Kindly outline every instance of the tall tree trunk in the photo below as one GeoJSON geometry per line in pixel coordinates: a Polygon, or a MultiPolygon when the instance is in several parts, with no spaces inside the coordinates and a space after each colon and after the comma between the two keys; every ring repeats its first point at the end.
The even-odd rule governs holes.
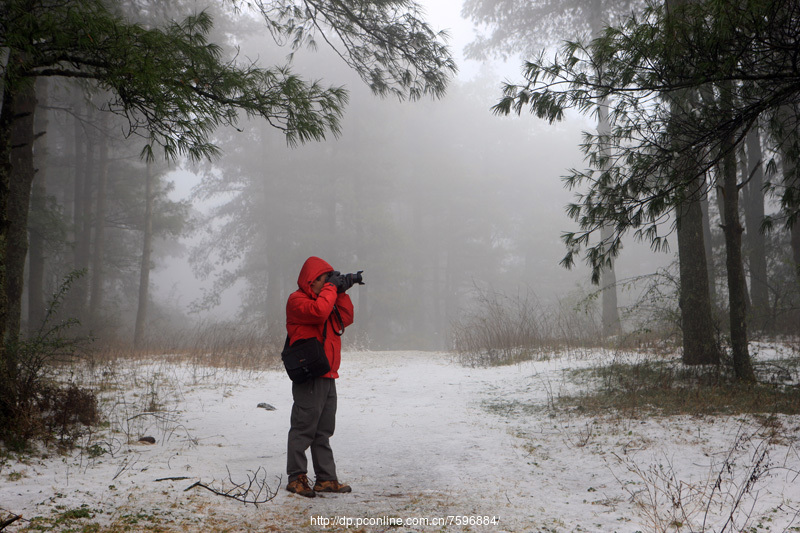
{"type": "MultiPolygon", "coordinates": [[[[616,277],[613,257],[610,264],[601,271],[602,324],[603,335],[607,337],[619,334],[621,329],[621,325],[618,307],[616,277]]],[[[601,104],[598,113],[598,134],[604,136],[610,133],[607,108],[601,104]]],[[[601,238],[604,243],[612,238],[613,231],[610,225],[604,225],[601,229],[601,238]]],[[[606,159],[607,155],[606,143],[602,143],[601,154],[603,161],[601,171],[607,170],[609,165],[606,159]]]]}
{"type": "MultiPolygon", "coordinates": [[[[11,134],[16,94],[4,76],[2,108],[0,106],[0,258],[4,264],[10,228],[9,206],[12,170],[11,163],[11,134]]],[[[9,314],[9,305],[8,296],[4,288],[6,284],[6,268],[0,268],[0,386],[0,416],[4,417],[13,404],[14,400],[11,387],[15,380],[17,364],[13,350],[7,350],[7,335],[6,326],[9,314]]]]}
{"type": "Polygon", "coordinates": [[[82,218],[84,209],[83,204],[83,190],[85,178],[86,147],[87,143],[85,137],[80,118],[81,108],[79,104],[77,104],[73,118],[73,145],[74,151],[73,156],[75,168],[75,172],[73,184],[72,221],[71,236],[74,244],[73,249],[73,265],[76,269],[79,262],[79,248],[78,244],[80,237],[80,231],[82,218]]]}
{"type": "Polygon", "coordinates": [[[147,160],[145,179],[145,207],[144,228],[142,258],[140,270],[140,281],[138,295],[138,305],[134,335],[134,347],[138,349],[144,346],[149,294],[149,282],[151,263],[152,241],[152,225],[154,194],[154,175],[151,162],[147,160]]]}
{"type": "Polygon", "coordinates": [[[31,83],[22,87],[10,110],[13,115],[13,124],[11,130],[11,161],[12,177],[9,190],[8,213],[9,224],[4,261],[5,273],[5,289],[8,305],[6,328],[6,336],[13,341],[19,337],[25,264],[28,248],[27,231],[31,189],[34,175],[33,156],[34,124],[34,113],[36,105],[35,86],[31,83]]]}
{"type": "MultiPolygon", "coordinates": [[[[798,162],[800,155],[800,133],[792,129],[784,132],[787,138],[781,145],[781,154],[783,161],[783,186],[786,191],[800,190],[800,166],[798,162]]],[[[800,285],[800,216],[789,228],[793,266],[794,266],[798,285],[800,285]]],[[[779,110],[779,119],[785,123],[784,130],[796,121],[796,115],[797,111],[794,106],[786,105],[779,110]]],[[[790,219],[800,208],[796,205],[787,205],[783,214],[790,219]]]]}
{"type": "MultiPolygon", "coordinates": [[[[709,282],[709,296],[712,307],[712,311],[716,312],[717,307],[719,303],[716,289],[717,285],[716,272],[713,250],[713,235],[711,229],[711,216],[710,212],[712,184],[716,177],[720,175],[719,165],[715,165],[713,169],[708,170],[703,180],[703,190],[701,202],[701,208],[703,216],[703,234],[709,282]]],[[[704,85],[699,88],[698,95],[700,100],[705,107],[716,105],[715,96],[713,86],[708,85],[704,85]]],[[[714,196],[718,203],[718,212],[722,217],[722,205],[719,193],[714,196]]]]}
{"type": "Polygon", "coordinates": [[[434,294],[435,298],[434,305],[433,326],[434,324],[433,348],[439,350],[447,350],[447,337],[444,333],[447,328],[447,272],[448,254],[446,249],[442,248],[435,251],[435,256],[434,294]]]}
{"type": "MultiPolygon", "coordinates": [[[[356,269],[360,269],[361,265],[368,253],[364,243],[368,241],[364,231],[369,225],[362,219],[364,211],[369,202],[364,200],[366,195],[362,181],[362,175],[360,171],[353,172],[354,193],[353,198],[354,204],[351,212],[356,218],[353,223],[355,227],[356,237],[355,243],[356,247],[356,269]]],[[[369,312],[366,285],[357,287],[357,311],[358,315],[356,323],[359,341],[367,341],[369,332],[369,312]]],[[[363,138],[366,128],[358,128],[359,133],[363,138]]],[[[366,139],[359,138],[358,140],[366,143],[366,139]]]]}
{"type": "MultiPolygon", "coordinates": [[[[10,154],[11,150],[11,132],[13,117],[11,110],[14,106],[15,93],[4,75],[2,90],[2,101],[0,109],[0,257],[5,265],[5,256],[8,239],[10,221],[8,211],[10,192],[10,184],[12,171],[10,154]]],[[[6,282],[6,269],[0,267],[0,419],[7,420],[13,415],[13,410],[16,404],[15,385],[17,379],[18,367],[15,351],[7,349],[6,325],[8,317],[8,297],[4,289],[6,282]]],[[[4,74],[8,75],[8,69],[4,74]]]]}
{"type": "MultiPolygon", "coordinates": [[[[268,334],[280,338],[285,334],[285,301],[282,297],[282,284],[283,278],[281,274],[283,266],[281,264],[280,259],[285,249],[278,227],[279,212],[280,206],[276,205],[279,201],[276,197],[274,187],[264,186],[262,192],[266,208],[263,213],[263,227],[270,228],[266,235],[266,265],[267,271],[266,304],[265,314],[268,334]]],[[[268,154],[265,150],[265,165],[268,154]]]]}
{"type": "MultiPolygon", "coordinates": [[[[748,159],[744,149],[736,151],[741,155],[738,158],[739,175],[743,184],[749,174],[748,169],[748,159]]],[[[745,297],[745,303],[748,314],[752,313],[753,308],[749,292],[746,284],[745,297]]],[[[740,194],[744,203],[740,202],[740,206],[747,204],[747,188],[740,186],[740,194]]],[[[725,210],[724,203],[724,195],[721,195],[721,202],[720,207],[722,213],[725,210]]],[[[724,224],[724,214],[721,218],[721,224],[724,224]]],[[[743,234],[743,243],[746,238],[746,234],[743,234]]],[[[745,276],[745,283],[747,280],[747,276],[745,276]]],[[[744,255],[744,247],[742,252],[744,255]]]]}
{"type": "MultiPolygon", "coordinates": [[[[453,332],[450,325],[457,319],[459,312],[459,288],[463,278],[457,273],[458,261],[451,242],[445,247],[446,257],[446,262],[445,266],[446,276],[446,303],[445,310],[447,318],[446,336],[442,336],[444,350],[450,349],[452,344],[453,332]]],[[[361,298],[361,293],[358,297],[361,298]]]]}
{"type": "MultiPolygon", "coordinates": [[[[607,337],[619,334],[621,330],[621,324],[618,306],[617,289],[617,283],[614,258],[610,264],[602,270],[600,279],[601,293],[601,316],[603,335],[607,337]]],[[[593,2],[591,6],[592,12],[590,23],[593,37],[598,37],[602,33],[604,16],[603,2],[593,2]]],[[[597,131],[599,136],[606,136],[610,134],[610,128],[608,114],[608,99],[603,99],[598,108],[598,116],[597,131]]],[[[607,144],[604,140],[601,144],[601,158],[603,162],[600,171],[605,171],[609,169],[607,144]]],[[[604,243],[611,238],[613,234],[612,226],[604,225],[601,229],[601,239],[604,243]]]]}
{"type": "MultiPolygon", "coordinates": [[[[742,228],[739,217],[739,189],[737,178],[735,147],[732,134],[727,134],[720,144],[725,153],[722,164],[725,218],[723,226],[726,245],[726,261],[729,297],[731,338],[734,372],[738,379],[748,382],[755,382],[755,377],[750,360],[748,348],[746,314],[746,296],[747,292],[742,257],[742,228]]],[[[722,109],[729,109],[730,87],[722,87],[722,109]]]]}
{"type": "MultiPolygon", "coordinates": [[[[281,223],[286,218],[283,214],[286,208],[282,200],[283,192],[276,184],[265,181],[261,183],[261,190],[263,206],[261,222],[264,228],[268,228],[265,238],[266,242],[266,258],[267,280],[265,310],[265,316],[268,336],[280,339],[286,335],[285,317],[284,278],[283,274],[285,265],[281,264],[286,255],[287,248],[282,236],[283,232],[280,228],[281,223]]],[[[274,151],[274,145],[271,144],[261,152],[261,160],[264,168],[269,168],[274,151]]],[[[274,175],[280,175],[280,168],[274,175]]]]}
{"type": "MultiPolygon", "coordinates": [[[[616,277],[613,258],[611,265],[603,269],[601,273],[602,323],[603,335],[607,337],[619,334],[621,329],[621,324],[619,315],[617,294],[616,277]]],[[[611,239],[612,231],[609,226],[604,225],[601,230],[601,240],[611,239]]]]}
{"type": "Polygon", "coordinates": [[[720,364],[720,354],[715,335],[716,330],[711,299],[710,280],[704,232],[702,198],[708,194],[705,177],[698,169],[696,162],[683,159],[677,162],[674,179],[679,182],[684,182],[676,211],[676,218],[680,277],[679,300],[683,338],[683,351],[682,360],[685,365],[720,364]],[[695,175],[687,181],[685,175],[695,175]]]}
{"type": "Polygon", "coordinates": [[[105,239],[106,200],[109,162],[108,157],[108,113],[103,113],[101,121],[102,140],[100,140],[99,167],[97,177],[97,183],[96,206],[94,220],[94,242],[92,258],[92,273],[89,311],[92,328],[98,328],[103,303],[104,283],[105,239]]]}
{"type": "MultiPolygon", "coordinates": [[[[798,220],[789,228],[790,236],[790,243],[792,251],[792,260],[796,275],[798,285],[800,285],[800,220],[798,220]]],[[[784,165],[784,182],[786,187],[794,187],[800,189],[800,176],[797,175],[798,171],[797,163],[793,161],[791,162],[787,161],[784,165]]]]}
{"type": "Polygon", "coordinates": [[[267,252],[269,255],[267,262],[266,312],[267,331],[269,335],[276,335],[285,333],[285,327],[281,319],[285,312],[281,298],[282,294],[280,285],[281,281],[279,262],[273,258],[279,254],[278,247],[269,247],[267,252]]]}
{"type": "Polygon", "coordinates": [[[681,205],[676,208],[680,279],[680,290],[679,299],[683,337],[683,363],[687,365],[718,364],[720,360],[719,352],[715,338],[716,329],[714,324],[710,297],[708,271],[703,234],[702,211],[700,200],[703,188],[700,177],[690,184],[681,205]]]}
{"type": "MultiPolygon", "coordinates": [[[[42,105],[38,105],[35,114],[35,135],[37,139],[34,148],[34,156],[37,167],[34,178],[31,194],[31,206],[32,216],[28,226],[29,235],[28,302],[28,330],[32,332],[37,330],[41,327],[46,315],[44,289],[44,280],[45,262],[44,249],[45,229],[43,221],[46,215],[46,174],[48,163],[48,137],[40,137],[46,133],[48,128],[48,119],[47,112],[42,105]]],[[[37,82],[37,89],[38,101],[46,103],[48,86],[46,78],[37,82]]]]}
{"type": "Polygon", "coordinates": [[[800,286],[800,223],[796,223],[790,230],[790,236],[792,251],[792,258],[795,268],[798,283],[800,286]]]}
{"type": "MultiPolygon", "coordinates": [[[[74,200],[73,223],[73,269],[81,271],[88,271],[90,232],[87,236],[87,227],[90,231],[91,205],[91,166],[88,161],[92,158],[91,141],[83,126],[80,116],[83,106],[79,105],[76,109],[76,113],[74,125],[75,149],[75,176],[73,196],[74,200]]],[[[84,318],[88,289],[84,275],[76,280],[69,295],[70,307],[70,314],[75,318],[84,318]]]]}
{"type": "Polygon", "coordinates": [[[764,185],[764,175],[762,161],[762,149],[758,127],[754,126],[748,133],[746,141],[747,151],[747,174],[744,178],[746,182],[744,190],[744,209],[746,229],[745,237],[747,246],[750,269],[750,300],[752,304],[752,316],[756,325],[762,329],[768,325],[764,322],[769,318],[769,291],[767,267],[765,237],[761,229],[765,214],[763,189],[764,185]]]}
{"type": "Polygon", "coordinates": [[[703,222],[703,236],[708,275],[709,291],[709,296],[713,310],[717,304],[716,283],[716,277],[714,263],[711,226],[710,221],[710,204],[709,200],[710,190],[707,177],[704,180],[704,187],[701,202],[701,207],[703,222]]]}
{"type": "MultiPolygon", "coordinates": [[[[683,183],[682,192],[676,210],[677,234],[679,257],[680,280],[679,301],[683,334],[683,363],[688,365],[709,364],[718,364],[720,360],[719,350],[716,343],[709,285],[708,266],[706,260],[706,250],[703,235],[703,221],[701,200],[705,190],[705,178],[698,170],[698,162],[679,157],[675,166],[673,179],[678,183],[683,183]],[[694,176],[688,180],[685,176],[694,176]]],[[[676,119],[689,112],[697,95],[685,92],[676,96],[673,102],[673,114],[676,119]]],[[[673,10],[690,0],[666,0],[665,4],[668,16],[675,16],[673,10]]],[[[676,129],[673,134],[677,140],[683,132],[676,129]]]]}
{"type": "MultiPolygon", "coordinates": [[[[93,127],[86,129],[85,139],[86,145],[84,175],[81,193],[83,210],[80,214],[79,227],[79,238],[76,248],[78,254],[76,268],[90,273],[93,223],[94,213],[94,203],[95,185],[97,170],[96,160],[97,134],[93,127]]],[[[80,303],[79,316],[83,321],[88,315],[87,311],[89,291],[89,277],[88,275],[77,280],[76,287],[81,299],[80,303]]],[[[90,105],[87,110],[87,119],[89,123],[93,124],[97,114],[90,105]]]]}

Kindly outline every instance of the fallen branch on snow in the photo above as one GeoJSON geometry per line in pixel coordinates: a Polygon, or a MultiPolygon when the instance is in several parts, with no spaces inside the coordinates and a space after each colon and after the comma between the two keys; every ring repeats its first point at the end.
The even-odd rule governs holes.
{"type": "MultiPolygon", "coordinates": [[[[183,491],[185,492],[197,487],[205,488],[215,494],[233,499],[248,504],[258,505],[274,499],[277,494],[277,490],[273,492],[266,482],[266,472],[261,466],[255,471],[247,474],[248,482],[238,483],[233,480],[229,469],[226,467],[228,471],[228,481],[233,485],[230,489],[226,490],[214,487],[213,484],[207,485],[198,480],[183,491]]],[[[280,477],[278,483],[280,486],[280,477]]]]}
{"type": "Polygon", "coordinates": [[[14,513],[10,513],[6,518],[0,519],[0,530],[2,530],[13,523],[23,518],[22,516],[13,514],[14,513]]]}

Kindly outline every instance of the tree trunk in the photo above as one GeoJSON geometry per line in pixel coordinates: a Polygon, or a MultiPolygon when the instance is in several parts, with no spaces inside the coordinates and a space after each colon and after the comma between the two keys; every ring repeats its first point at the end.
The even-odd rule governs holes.
{"type": "MultiPolygon", "coordinates": [[[[610,264],[601,271],[602,326],[603,335],[607,337],[619,334],[621,329],[621,325],[618,307],[616,276],[613,257],[610,264]]],[[[606,106],[600,105],[598,115],[598,135],[609,135],[608,115],[606,106]]],[[[605,242],[611,239],[613,231],[610,225],[604,225],[601,229],[601,239],[605,242]]],[[[602,171],[607,170],[609,164],[605,160],[607,152],[604,142],[600,152],[604,161],[602,171]]]]}
{"type": "Polygon", "coordinates": [[[790,230],[790,235],[792,251],[792,257],[797,277],[798,284],[800,284],[800,223],[796,223],[790,230]]]}
{"type": "Polygon", "coordinates": [[[151,265],[152,239],[152,231],[154,175],[152,171],[152,164],[149,160],[146,165],[145,184],[145,213],[142,258],[140,270],[140,281],[138,295],[138,305],[134,336],[134,347],[138,349],[144,347],[145,337],[145,327],[147,319],[147,313],[149,294],[149,277],[151,265]]]}
{"type": "Polygon", "coordinates": [[[746,228],[745,238],[747,243],[750,271],[750,300],[752,304],[752,316],[755,322],[761,330],[767,326],[765,322],[769,316],[769,291],[767,267],[765,237],[761,229],[765,214],[763,189],[764,185],[764,176],[762,160],[762,150],[758,127],[754,126],[748,133],[746,142],[747,148],[747,174],[744,178],[746,182],[744,190],[744,209],[746,228]]]}
{"type": "MultiPolygon", "coordinates": [[[[269,257],[267,263],[266,311],[267,333],[272,336],[285,333],[285,322],[281,320],[285,312],[285,307],[281,299],[282,294],[280,285],[281,281],[279,263],[273,257],[269,257]]],[[[269,256],[278,255],[278,247],[272,247],[268,249],[269,256]]]]}
{"type": "Polygon", "coordinates": [[[97,181],[96,207],[94,221],[94,243],[92,259],[92,279],[90,297],[90,322],[93,328],[98,328],[103,303],[104,283],[105,239],[106,199],[109,163],[108,158],[108,113],[103,113],[101,121],[101,128],[102,138],[100,142],[99,165],[97,181]]]}
{"type": "MultiPolygon", "coordinates": [[[[621,330],[621,323],[619,313],[618,304],[615,266],[613,257],[610,264],[602,270],[600,279],[601,293],[601,312],[602,330],[605,338],[619,334],[621,330]]],[[[603,2],[592,2],[591,7],[591,19],[590,23],[593,37],[599,37],[603,29],[603,2]]],[[[610,127],[608,117],[608,99],[600,103],[598,110],[598,116],[597,131],[599,136],[606,136],[610,134],[610,127]]],[[[603,161],[601,171],[606,171],[609,167],[607,160],[608,153],[607,144],[604,140],[601,144],[601,157],[603,161]]],[[[613,231],[610,226],[604,225],[601,229],[601,239],[604,243],[612,237],[613,231]]]]}
{"type": "MultiPolygon", "coordinates": [[[[353,198],[354,204],[351,213],[357,217],[353,222],[356,234],[356,258],[356,270],[361,269],[361,264],[368,255],[368,251],[364,243],[368,241],[365,230],[368,226],[362,218],[369,201],[365,201],[365,190],[362,181],[362,173],[356,170],[353,174],[354,192],[353,198]]],[[[360,342],[365,342],[369,337],[369,312],[366,285],[357,287],[357,310],[358,316],[355,324],[360,342]]],[[[359,128],[358,130],[363,137],[366,128],[359,128]]],[[[366,142],[366,139],[358,138],[362,142],[366,142]]]]}
{"type": "MultiPolygon", "coordinates": [[[[748,161],[746,153],[742,150],[737,150],[741,157],[737,157],[738,160],[739,176],[741,176],[742,182],[743,184],[749,174],[748,169],[748,161]]],[[[753,306],[750,297],[750,293],[747,289],[747,284],[745,290],[745,303],[748,314],[752,313],[753,306]]],[[[740,194],[744,202],[744,204],[740,200],[740,206],[747,204],[747,188],[740,185],[740,194]]],[[[725,210],[724,203],[724,198],[722,194],[720,207],[722,213],[725,210]]],[[[721,225],[724,225],[724,216],[721,216],[721,225]]],[[[747,236],[743,234],[743,243],[747,236]]],[[[745,284],[748,277],[745,275],[745,284]]],[[[745,274],[748,271],[745,268],[745,274]]],[[[745,251],[743,247],[743,255],[745,251]]]]}
{"type": "MultiPolygon", "coordinates": [[[[733,137],[730,133],[722,140],[721,147],[725,154],[722,164],[725,218],[723,226],[726,245],[726,261],[729,297],[731,338],[734,372],[737,378],[746,382],[755,382],[755,377],[750,360],[748,348],[746,318],[746,297],[747,291],[742,260],[742,249],[741,245],[743,229],[739,217],[739,189],[737,179],[735,147],[733,137]]],[[[730,98],[728,88],[722,87],[723,109],[726,109],[726,98],[730,98]]]]}
{"type": "MultiPolygon", "coordinates": [[[[79,271],[87,271],[89,262],[88,257],[89,251],[91,200],[91,166],[88,162],[92,156],[91,143],[86,131],[84,130],[79,116],[82,109],[79,105],[76,109],[74,126],[75,144],[75,164],[76,168],[73,195],[74,199],[73,224],[73,236],[74,240],[73,251],[73,269],[79,271]],[[89,228],[89,234],[87,237],[87,228],[89,228]]],[[[87,289],[86,278],[83,276],[76,279],[69,296],[70,308],[70,314],[75,318],[82,318],[85,313],[87,289]]]]}
{"type": "Polygon", "coordinates": [[[9,222],[4,261],[5,273],[5,289],[8,306],[6,324],[6,337],[13,341],[17,339],[20,331],[21,311],[25,264],[28,249],[27,230],[31,191],[34,173],[33,161],[34,115],[36,104],[35,86],[31,83],[23,86],[10,109],[13,116],[13,123],[11,129],[11,164],[12,178],[9,185],[8,216],[9,222]]]}
{"type": "Polygon", "coordinates": [[[81,107],[76,107],[73,119],[73,143],[74,151],[73,156],[75,168],[75,172],[73,184],[72,219],[72,223],[73,257],[73,265],[76,269],[79,262],[78,242],[80,238],[80,234],[81,222],[84,210],[83,205],[83,191],[85,176],[85,162],[86,142],[79,115],[81,111],[81,107]]]}
{"type": "MultiPolygon", "coordinates": [[[[445,281],[442,275],[442,259],[443,253],[441,249],[435,249],[431,257],[432,265],[433,282],[431,294],[433,298],[432,305],[432,319],[430,325],[433,331],[432,339],[441,340],[439,332],[443,331],[443,307],[442,303],[444,296],[444,287],[445,281]]],[[[444,349],[443,345],[433,345],[434,349],[444,349]]]]}
{"type": "Polygon", "coordinates": [[[709,282],[703,235],[702,210],[700,198],[703,189],[702,176],[689,184],[687,194],[676,210],[680,277],[680,290],[679,299],[683,337],[683,363],[687,365],[718,364],[720,360],[718,349],[714,334],[716,330],[713,319],[709,288],[709,282]]]}
{"type": "MultiPolygon", "coordinates": [[[[46,314],[44,288],[44,278],[45,264],[44,247],[45,229],[43,221],[46,215],[46,177],[48,149],[47,137],[39,138],[48,131],[48,118],[47,113],[42,106],[37,106],[35,117],[35,135],[39,139],[35,144],[35,161],[38,167],[35,173],[31,194],[31,207],[32,216],[28,226],[29,240],[28,267],[28,331],[33,332],[42,327],[46,314]]],[[[38,98],[39,102],[46,102],[47,96],[47,80],[39,80],[37,87],[38,98]]]]}
{"type": "MultiPolygon", "coordinates": [[[[672,179],[682,184],[682,191],[677,199],[676,215],[680,278],[679,301],[683,334],[683,363],[687,365],[718,364],[721,359],[714,335],[716,330],[712,312],[706,251],[703,235],[703,221],[701,200],[706,188],[705,183],[705,176],[698,172],[698,162],[680,156],[676,161],[672,179]]],[[[697,95],[685,91],[676,96],[673,106],[673,113],[677,118],[679,113],[685,113],[697,95]]],[[[670,10],[684,4],[688,0],[666,0],[665,4],[668,16],[674,16],[670,10]]],[[[682,133],[680,130],[671,132],[677,140],[682,133]]]]}
{"type": "Polygon", "coordinates": [[[712,309],[715,309],[717,303],[716,284],[716,279],[714,263],[711,226],[710,221],[709,194],[708,179],[704,179],[704,187],[701,202],[701,207],[703,222],[703,236],[708,275],[709,291],[709,298],[711,303],[712,309]]]}
{"type": "MultiPolygon", "coordinates": [[[[76,247],[78,255],[76,269],[90,272],[91,260],[93,219],[95,215],[93,210],[94,204],[95,184],[97,171],[96,158],[97,134],[94,128],[88,128],[86,132],[84,177],[81,192],[83,209],[79,221],[79,239],[76,247]]],[[[88,315],[87,311],[88,299],[90,294],[89,277],[85,276],[77,280],[76,285],[80,300],[79,317],[84,321],[88,315]]],[[[94,123],[96,114],[90,106],[87,110],[87,119],[90,124],[94,123]]]]}
{"type": "MultiPolygon", "coordinates": [[[[5,257],[10,228],[10,220],[8,211],[10,196],[10,185],[12,172],[11,163],[11,132],[13,120],[12,110],[15,106],[14,100],[16,95],[4,77],[2,109],[0,107],[0,257],[5,265],[5,257]]],[[[11,385],[15,380],[17,365],[13,350],[6,350],[7,342],[6,326],[9,314],[9,304],[8,297],[4,288],[6,284],[6,268],[0,268],[0,386],[0,416],[5,416],[14,398],[9,396],[11,389],[11,385]]]]}
{"type": "MultiPolygon", "coordinates": [[[[800,220],[794,223],[789,230],[790,232],[790,241],[792,252],[791,256],[796,275],[798,285],[800,285],[800,220]]],[[[784,164],[784,182],[786,187],[793,187],[800,188],[800,178],[796,177],[797,167],[795,162],[784,164]]]]}
{"type": "MultiPolygon", "coordinates": [[[[783,186],[786,191],[800,190],[800,170],[798,166],[798,152],[800,152],[800,142],[797,137],[798,132],[791,132],[787,134],[793,140],[789,143],[785,142],[781,144],[781,154],[783,161],[783,186]]],[[[794,224],[789,227],[793,266],[795,271],[798,285],[800,285],[800,220],[795,220],[794,224]]],[[[794,123],[795,109],[787,104],[780,109],[780,119],[788,124],[794,123]]],[[[799,206],[794,205],[787,207],[792,211],[783,213],[791,218],[793,211],[799,210],[799,206]]]]}
{"type": "MultiPolygon", "coordinates": [[[[280,261],[285,249],[279,228],[281,206],[280,192],[276,193],[275,188],[266,184],[261,189],[264,207],[261,222],[265,228],[270,228],[266,234],[266,256],[267,280],[265,310],[265,317],[268,335],[281,339],[286,334],[285,323],[285,301],[282,297],[282,284],[283,278],[281,274],[283,266],[280,261]]],[[[269,166],[271,151],[265,149],[262,154],[262,162],[265,169],[269,166]]]]}
{"type": "MultiPolygon", "coordinates": [[[[619,334],[621,329],[617,296],[616,276],[613,259],[612,260],[611,266],[604,268],[601,273],[602,322],[603,334],[606,337],[613,336],[619,334]]],[[[612,231],[609,226],[604,225],[601,230],[601,240],[611,239],[612,231]]]]}

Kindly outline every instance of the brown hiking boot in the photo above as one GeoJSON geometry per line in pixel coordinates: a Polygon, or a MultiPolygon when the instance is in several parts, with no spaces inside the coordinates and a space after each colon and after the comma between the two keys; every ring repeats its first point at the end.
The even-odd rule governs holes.
{"type": "Polygon", "coordinates": [[[348,485],[344,484],[340,484],[337,480],[328,480],[324,481],[316,480],[314,487],[314,492],[348,493],[352,492],[352,488],[348,485]]]}
{"type": "Polygon", "coordinates": [[[288,483],[286,489],[290,492],[303,496],[312,498],[316,496],[316,493],[310,488],[307,476],[304,474],[300,474],[296,479],[288,483]]]}

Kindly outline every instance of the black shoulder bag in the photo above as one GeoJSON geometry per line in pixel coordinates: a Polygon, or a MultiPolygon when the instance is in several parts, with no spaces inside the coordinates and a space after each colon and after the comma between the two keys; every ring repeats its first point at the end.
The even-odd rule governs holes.
{"type": "Polygon", "coordinates": [[[324,344],[328,327],[327,318],[323,327],[323,341],[321,342],[315,337],[298,340],[290,345],[288,334],[281,356],[288,375],[293,382],[302,383],[310,379],[322,376],[330,372],[330,365],[324,350],[324,344]]]}

